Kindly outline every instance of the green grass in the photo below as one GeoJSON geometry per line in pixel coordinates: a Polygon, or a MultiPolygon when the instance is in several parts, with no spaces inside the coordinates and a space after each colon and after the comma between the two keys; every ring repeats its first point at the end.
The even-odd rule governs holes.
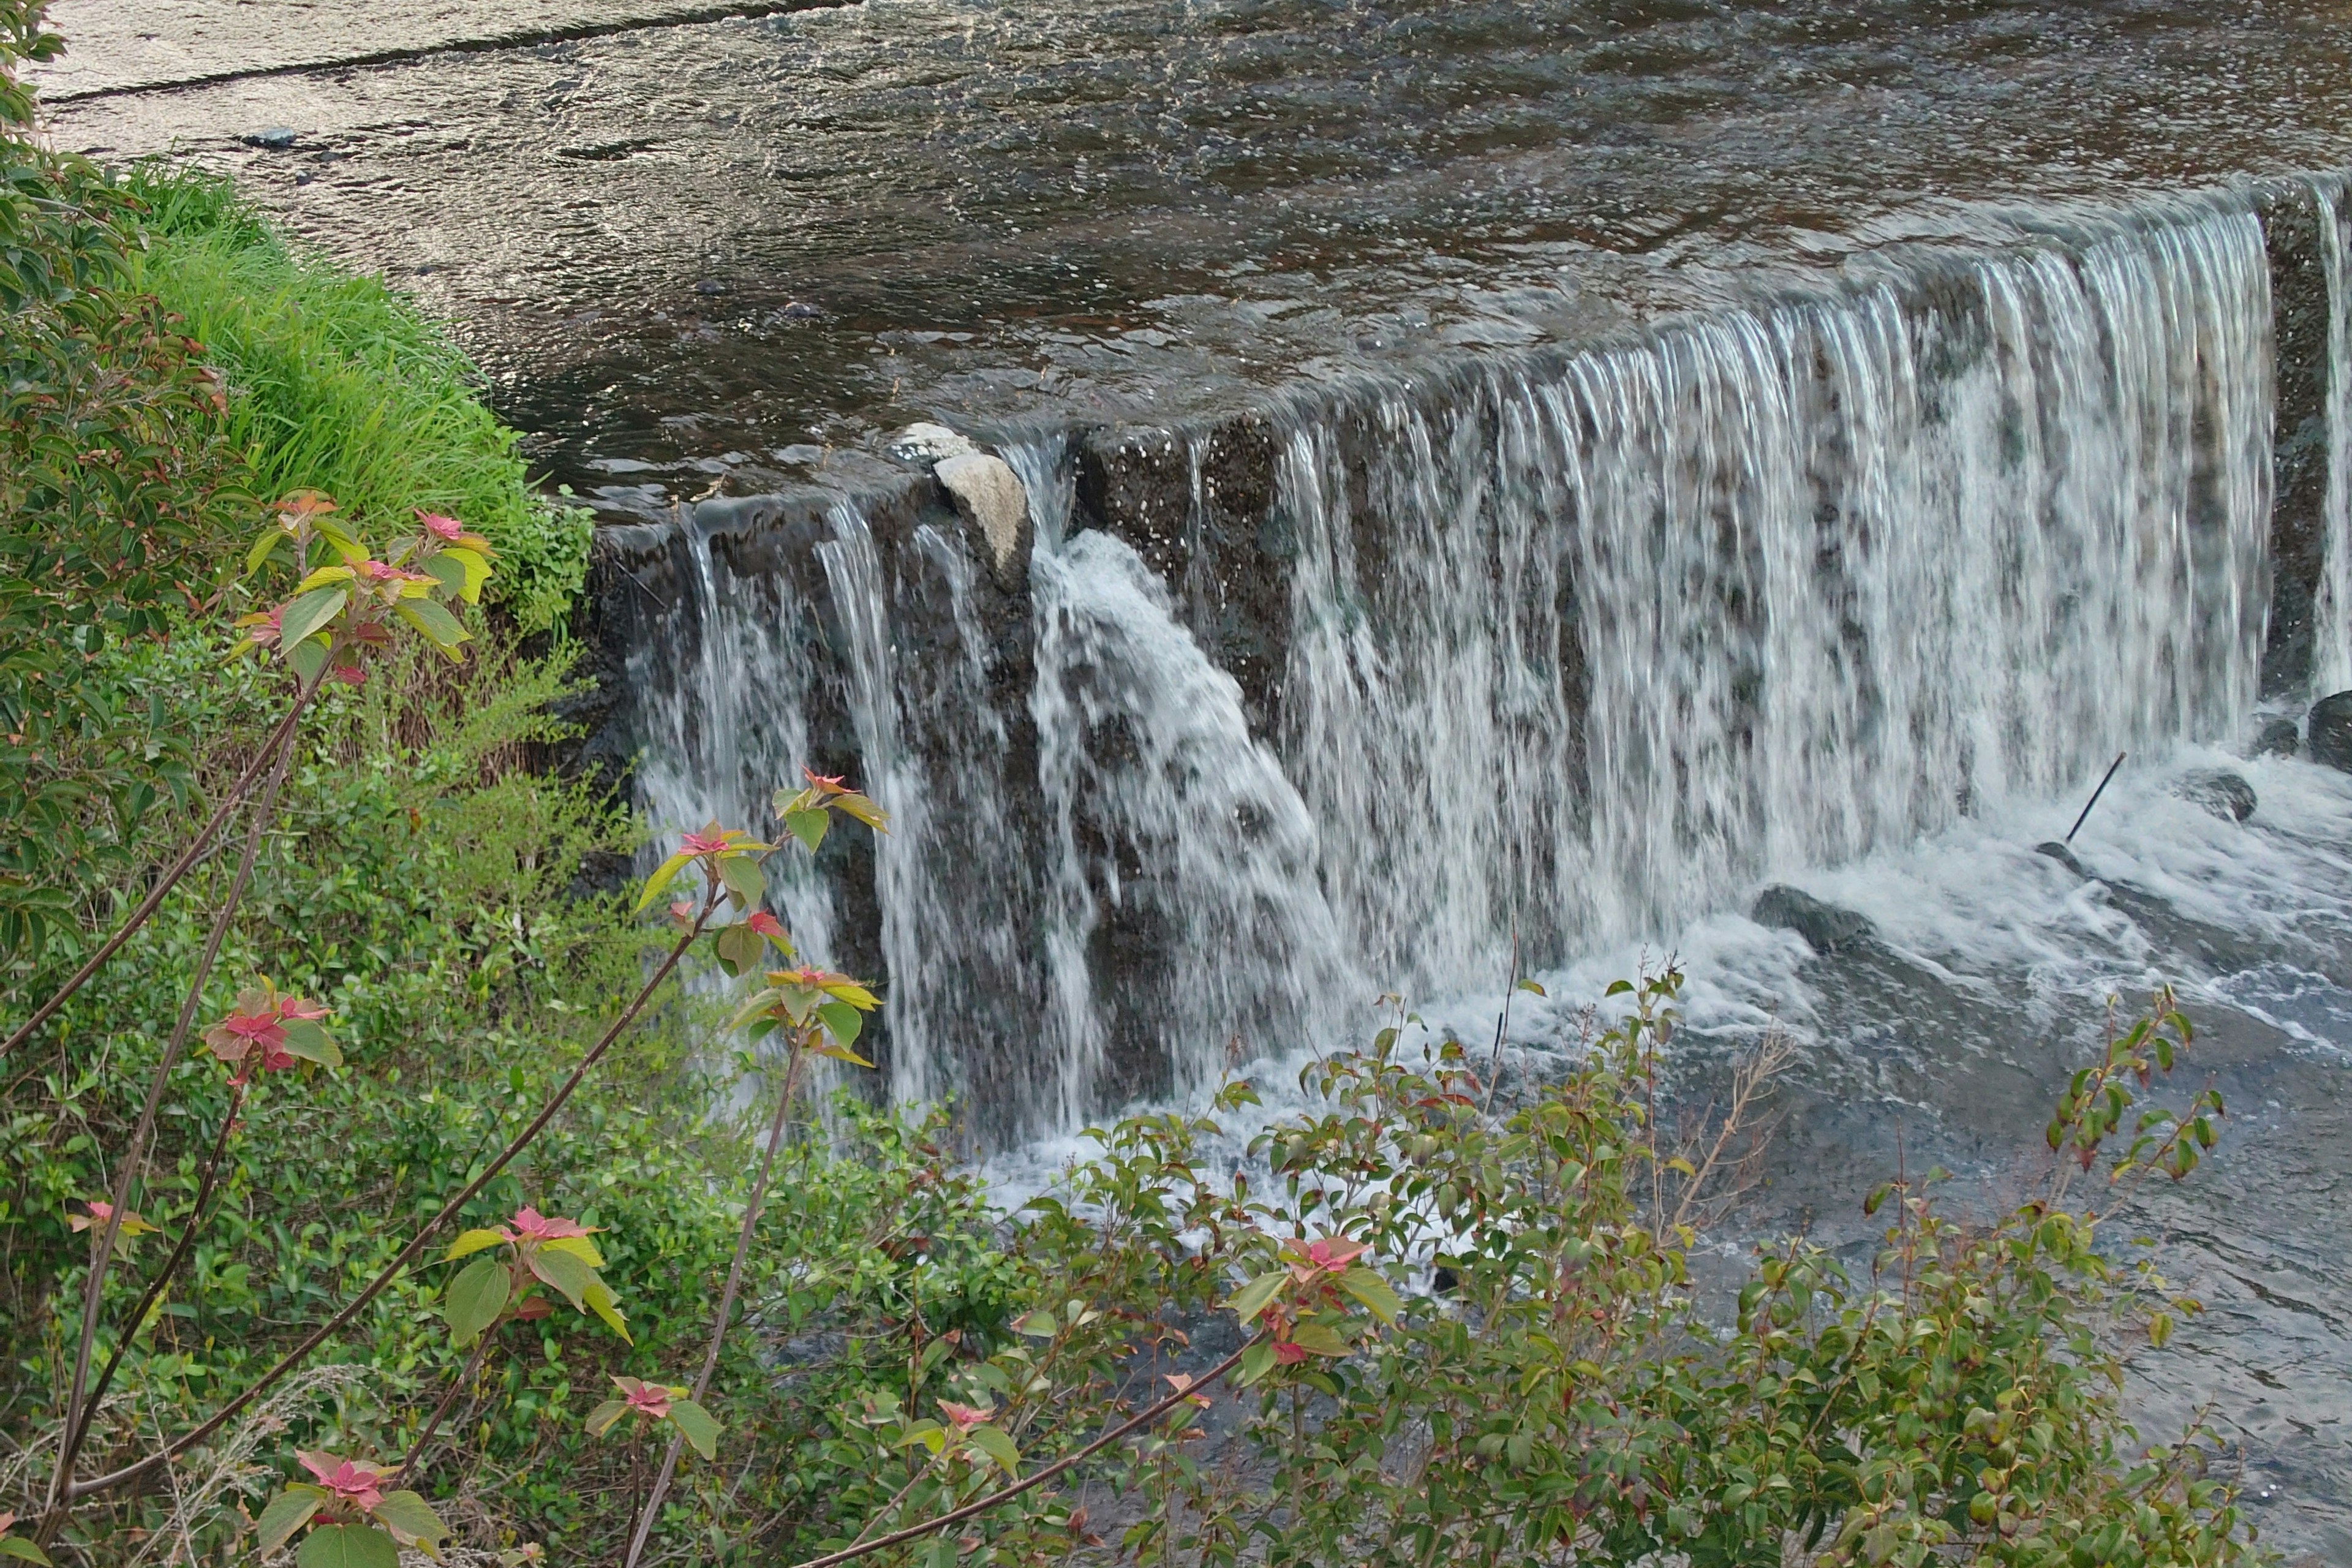
{"type": "Polygon", "coordinates": [[[229,437],[249,464],[255,493],[268,499],[308,489],[330,494],[372,539],[386,539],[408,529],[418,509],[457,515],[489,539],[502,558],[494,595],[525,633],[562,626],[584,574],[590,530],[585,511],[552,505],[532,488],[515,437],[486,405],[482,374],[441,327],[379,277],[355,275],[296,249],[222,177],[152,163],[131,172],[131,187],[151,208],[146,223],[151,243],[137,279],[183,321],[230,385],[229,437]]]}

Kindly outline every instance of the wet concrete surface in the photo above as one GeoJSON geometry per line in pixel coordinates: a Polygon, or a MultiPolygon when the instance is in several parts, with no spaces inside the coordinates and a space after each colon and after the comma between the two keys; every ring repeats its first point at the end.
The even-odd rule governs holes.
{"type": "MultiPolygon", "coordinates": [[[[1944,0],[1864,10],[1822,0],[1602,0],[1535,6],[1493,0],[869,0],[856,5],[61,103],[59,141],[118,157],[173,148],[236,174],[299,233],[459,317],[552,474],[626,510],[683,495],[858,478],[879,432],[926,416],[987,432],[1043,421],[1162,423],[1260,399],[1274,386],[1549,339],[1586,339],[1637,320],[1830,271],[1905,241],[2013,237],[2008,205],[2097,202],[2352,159],[2352,8],[2339,3],[2252,9],[2127,0],[2062,5],[1944,0]],[[281,127],[296,140],[272,151],[246,139],[281,127]]],[[[510,7],[432,11],[445,35],[494,33],[510,7]]]]}
{"type": "Polygon", "coordinates": [[[49,7],[48,26],[71,41],[67,53],[29,74],[48,101],[174,88],[310,69],[345,68],[435,54],[521,47],[656,26],[769,15],[845,0],[509,0],[492,8],[469,0],[417,0],[395,5],[365,0],[58,0],[49,7]]]}

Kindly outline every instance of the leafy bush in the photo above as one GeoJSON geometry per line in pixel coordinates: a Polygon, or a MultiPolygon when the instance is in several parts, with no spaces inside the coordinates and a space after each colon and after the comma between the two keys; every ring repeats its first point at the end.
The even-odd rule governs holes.
{"type": "Polygon", "coordinates": [[[157,691],[117,677],[101,655],[122,641],[160,636],[173,613],[204,597],[218,544],[236,531],[237,468],[222,443],[219,387],[179,323],[139,288],[139,233],[132,202],[91,164],[48,151],[34,134],[32,98],[14,80],[15,63],[55,50],[35,11],[16,0],[0,6],[0,949],[13,965],[75,935],[83,888],[133,868],[136,834],[159,798],[187,806],[194,762],[157,691]]]}

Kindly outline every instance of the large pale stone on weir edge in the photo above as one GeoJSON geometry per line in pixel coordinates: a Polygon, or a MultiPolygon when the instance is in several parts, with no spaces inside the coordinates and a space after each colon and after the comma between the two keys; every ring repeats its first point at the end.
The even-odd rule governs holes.
{"type": "Polygon", "coordinates": [[[1009,566],[1018,548],[1028,509],[1024,486],[1010,466],[995,456],[974,452],[945,458],[936,465],[935,475],[955,500],[959,512],[978,527],[988,542],[1000,572],[1009,566]]]}
{"type": "Polygon", "coordinates": [[[979,450],[971,440],[949,427],[936,424],[919,422],[910,425],[889,438],[888,445],[895,451],[912,461],[935,462],[974,454],[979,450]]]}

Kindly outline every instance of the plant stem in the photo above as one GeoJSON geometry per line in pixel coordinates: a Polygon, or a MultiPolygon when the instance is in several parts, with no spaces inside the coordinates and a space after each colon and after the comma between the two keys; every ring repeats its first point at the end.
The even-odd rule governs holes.
{"type": "Polygon", "coordinates": [[[435,1436],[441,1422],[461,1392],[475,1379],[501,1325],[494,1324],[483,1331],[472,1354],[436,1405],[386,1489],[397,1489],[404,1485],[435,1436]]]}
{"type": "Polygon", "coordinates": [[[719,900],[716,881],[695,921],[539,1113],[476,1178],[452,1198],[357,1296],[200,1425],[144,1458],[88,1481],[71,1483],[67,1494],[69,1500],[96,1494],[137,1478],[208,1438],[348,1324],[420,1255],[427,1240],[462,1210],[537,1137],[617,1038],[634,1021],[703,931],[719,900]]]}
{"type": "Polygon", "coordinates": [[[198,1190],[173,1250],[126,1321],[126,1326],[106,1364],[92,1383],[84,1399],[80,1432],[74,1438],[79,1446],[128,1349],[147,1315],[193,1247],[194,1241],[204,1222],[247,1084],[241,1080],[232,1083],[229,1102],[216,1139],[200,1179],[198,1190]]]}
{"type": "Polygon", "coordinates": [[[0,1058],[5,1058],[64,1005],[155,912],[163,900],[204,856],[215,835],[263,774],[278,749],[288,742],[295,724],[317,689],[316,678],[304,685],[251,766],[237,779],[179,858],[171,864],[126,921],[45,1004],[0,1045],[0,1058]]]}
{"type": "Polygon", "coordinates": [[[1163,1415],[1223,1378],[1265,1334],[1254,1335],[1202,1378],[1173,1393],[1071,1455],[1032,1473],[1029,1477],[929,1521],[797,1564],[793,1568],[827,1568],[922,1537],[989,1510],[1050,1480],[1163,1415]]]}
{"type": "MultiPolygon", "coordinates": [[[[255,807],[236,870],[201,952],[172,1033],[150,1082],[146,1097],[110,1195],[112,1206],[95,1250],[85,1288],[78,1349],[64,1411],[66,1436],[51,1481],[39,1540],[50,1539],[71,1499],[70,1473],[89,1423],[83,1406],[106,1279],[133,1184],[142,1165],[163,1095],[202,1001],[205,985],[247,883],[294,753],[293,730],[286,729],[277,747],[268,779],[255,807]]],[[[314,693],[324,672],[323,668],[302,685],[295,711],[314,693]]]]}
{"type": "MultiPolygon", "coordinates": [[[[796,1028],[782,1088],[768,1131],[759,1173],[749,1200],[703,1363],[691,1394],[698,1404],[705,1398],[723,1344],[791,1107],[794,1102],[797,1080],[814,1025],[796,1028]]],[[[674,1433],[635,1530],[625,1562],[625,1568],[636,1568],[682,1454],[683,1435],[674,1433]]]]}

